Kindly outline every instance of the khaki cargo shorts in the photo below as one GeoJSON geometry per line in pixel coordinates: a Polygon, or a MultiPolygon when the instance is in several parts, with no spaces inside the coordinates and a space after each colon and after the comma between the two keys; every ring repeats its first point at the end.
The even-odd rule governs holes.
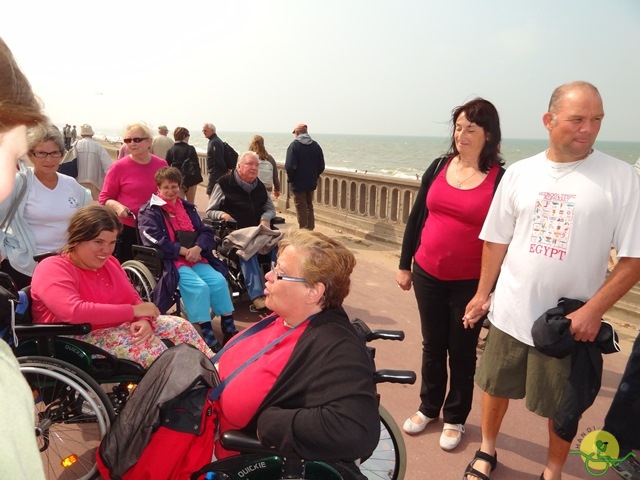
{"type": "Polygon", "coordinates": [[[559,359],[544,355],[534,348],[519,341],[492,325],[490,328],[485,349],[475,376],[475,381],[481,389],[490,395],[503,398],[516,399],[526,398],[526,407],[531,411],[546,418],[553,418],[556,412],[568,381],[571,365],[571,356],[559,359]]]}

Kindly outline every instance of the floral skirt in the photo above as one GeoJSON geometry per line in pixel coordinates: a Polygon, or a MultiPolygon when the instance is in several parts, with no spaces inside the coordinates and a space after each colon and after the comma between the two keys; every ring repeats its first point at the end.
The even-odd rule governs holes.
{"type": "Polygon", "coordinates": [[[134,345],[132,336],[129,329],[131,323],[124,323],[119,326],[96,329],[85,335],[74,336],[74,338],[96,346],[119,358],[127,359],[141,364],[144,368],[148,368],[159,355],[168,349],[161,339],[171,340],[174,344],[185,343],[193,345],[210,358],[215,355],[189,321],[179,317],[167,315],[160,315],[153,322],[154,338],[142,344],[134,345]]]}

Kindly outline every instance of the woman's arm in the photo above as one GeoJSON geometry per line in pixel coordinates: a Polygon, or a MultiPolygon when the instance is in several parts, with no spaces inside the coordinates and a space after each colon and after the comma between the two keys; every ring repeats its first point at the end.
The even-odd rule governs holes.
{"type": "Polygon", "coordinates": [[[155,248],[161,251],[165,258],[174,260],[178,259],[181,253],[181,248],[179,242],[172,241],[163,215],[159,206],[152,206],[147,203],[140,208],[138,215],[138,228],[142,244],[148,246],[155,248]]]}

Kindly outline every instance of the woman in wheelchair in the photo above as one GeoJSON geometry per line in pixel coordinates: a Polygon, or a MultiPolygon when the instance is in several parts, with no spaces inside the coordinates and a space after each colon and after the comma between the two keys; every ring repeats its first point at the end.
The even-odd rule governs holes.
{"type": "Polygon", "coordinates": [[[116,214],[107,207],[95,205],[80,208],[72,217],[68,229],[68,239],[60,255],[46,258],[36,266],[31,286],[33,323],[90,323],[95,327],[91,332],[77,338],[106,350],[116,356],[138,362],[146,369],[167,347],[162,340],[167,339],[174,343],[190,343],[211,358],[213,354],[190,323],[181,318],[161,314],[153,303],[143,303],[116,258],[112,256],[122,225],[116,214]]]}
{"type": "Polygon", "coordinates": [[[233,304],[225,276],[228,272],[224,264],[213,256],[212,251],[215,247],[214,231],[208,226],[203,224],[194,205],[179,198],[182,175],[180,171],[174,167],[163,167],[156,172],[155,179],[158,191],[139,211],[138,226],[142,243],[160,250],[163,255],[164,263],[162,276],[153,294],[156,305],[164,312],[172,305],[175,289],[179,288],[189,322],[199,325],[206,342],[215,353],[222,348],[214,334],[211,321],[211,311],[220,318],[224,344],[237,333],[233,316],[233,304]]]}
{"type": "MultiPolygon", "coordinates": [[[[318,232],[305,230],[293,230],[279,244],[278,261],[266,276],[266,306],[278,316],[275,321],[254,335],[232,339],[219,359],[218,372],[222,382],[272,340],[295,328],[291,333],[242,370],[236,380],[228,382],[219,399],[220,435],[230,428],[256,432],[262,445],[284,452],[293,452],[304,459],[325,461],[332,464],[347,478],[362,478],[353,460],[369,455],[375,449],[380,433],[380,423],[375,390],[372,380],[373,372],[371,357],[362,340],[351,325],[342,303],[349,291],[351,273],[355,265],[355,257],[344,245],[318,232]]],[[[215,446],[215,456],[220,459],[235,454],[224,449],[218,441],[215,446]]]]}

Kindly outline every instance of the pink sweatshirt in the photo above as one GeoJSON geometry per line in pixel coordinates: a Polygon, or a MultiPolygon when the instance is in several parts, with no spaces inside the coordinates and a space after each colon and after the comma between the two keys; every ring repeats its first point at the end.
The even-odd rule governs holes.
{"type": "MultiPolygon", "coordinates": [[[[166,161],[152,154],[149,163],[143,165],[134,161],[128,155],[113,163],[107,172],[103,186],[99,196],[99,203],[103,205],[110,199],[118,201],[125,206],[137,216],[139,208],[150,199],[152,194],[157,192],[154,176],[157,170],[168,165],[166,161]]],[[[122,223],[131,227],[136,227],[133,218],[121,218],[122,223]]]]}
{"type": "Polygon", "coordinates": [[[31,285],[33,323],[90,323],[98,328],[112,327],[134,320],[133,306],[143,302],[131,284],[116,258],[111,256],[102,268],[96,271],[78,268],[71,260],[67,254],[46,258],[36,266],[31,285]]]}

